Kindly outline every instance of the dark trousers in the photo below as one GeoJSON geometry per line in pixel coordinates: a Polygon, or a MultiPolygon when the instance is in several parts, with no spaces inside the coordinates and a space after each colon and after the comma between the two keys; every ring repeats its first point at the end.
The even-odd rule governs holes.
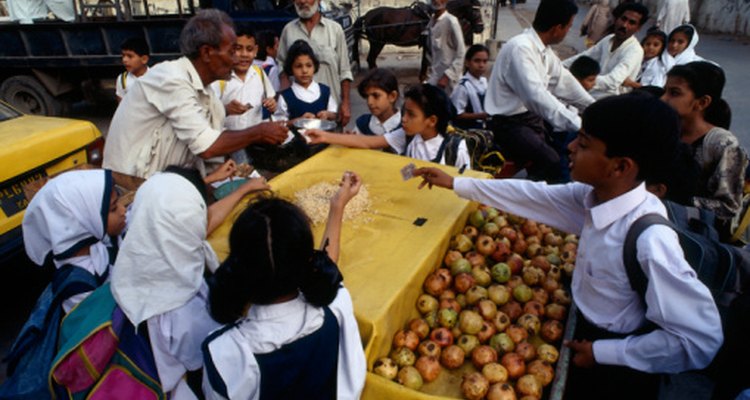
{"type": "MultiPolygon", "coordinates": [[[[644,373],[627,367],[598,364],[591,368],[579,368],[571,363],[568,378],[566,385],[564,400],[606,399],[611,400],[621,399],[626,400],[644,400],[657,399],[661,375],[644,373]]],[[[605,339],[618,339],[630,335],[612,333],[597,327],[590,323],[579,312],[575,334],[575,338],[580,340],[584,339],[591,341],[605,339]]],[[[637,333],[645,333],[648,329],[637,333]]]]}
{"type": "Polygon", "coordinates": [[[528,165],[527,169],[530,179],[537,180],[544,180],[551,183],[556,183],[562,181],[562,175],[560,167],[561,158],[559,152],[568,150],[556,148],[551,127],[539,116],[530,112],[509,116],[494,115],[489,122],[489,127],[493,131],[496,143],[505,157],[512,160],[519,165],[528,165]]]}

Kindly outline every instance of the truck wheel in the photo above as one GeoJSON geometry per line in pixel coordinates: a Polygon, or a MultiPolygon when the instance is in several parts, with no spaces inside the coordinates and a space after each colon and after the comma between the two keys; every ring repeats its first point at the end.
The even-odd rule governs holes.
{"type": "Polygon", "coordinates": [[[31,76],[22,75],[18,75],[9,78],[4,81],[0,87],[0,97],[13,106],[27,114],[57,116],[62,114],[62,106],[37,79],[31,76]]]}

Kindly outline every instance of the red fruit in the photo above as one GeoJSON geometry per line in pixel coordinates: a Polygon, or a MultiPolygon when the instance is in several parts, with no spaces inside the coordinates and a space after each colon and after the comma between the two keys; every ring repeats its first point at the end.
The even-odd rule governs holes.
{"type": "Polygon", "coordinates": [[[523,327],[514,324],[508,327],[505,332],[515,343],[519,343],[526,340],[528,337],[528,330],[523,327]]]}
{"type": "Polygon", "coordinates": [[[439,268],[434,272],[437,274],[442,277],[445,281],[446,282],[446,286],[445,290],[447,290],[450,286],[452,282],[452,274],[449,268],[439,268]]]}
{"type": "Polygon", "coordinates": [[[441,370],[441,366],[437,358],[430,356],[421,356],[416,362],[414,366],[419,372],[425,382],[431,382],[435,380],[438,376],[441,370]]]}
{"type": "Polygon", "coordinates": [[[467,253],[465,258],[468,260],[472,267],[482,266],[487,264],[486,263],[485,256],[479,253],[472,251],[467,253]]]}
{"type": "Polygon", "coordinates": [[[475,280],[471,274],[465,273],[460,273],[455,277],[455,281],[454,286],[457,292],[462,293],[466,293],[469,289],[475,285],[475,280]]]}
{"type": "MultiPolygon", "coordinates": [[[[535,300],[532,300],[524,304],[523,311],[524,314],[530,314],[535,316],[540,317],[544,315],[544,306],[539,302],[535,300]]],[[[546,294],[543,290],[541,291],[546,294]]]]}
{"type": "Polygon", "coordinates": [[[436,273],[432,273],[426,278],[423,286],[425,292],[429,294],[434,296],[438,296],[448,287],[448,283],[443,277],[436,273]]]}
{"type": "Polygon", "coordinates": [[[412,351],[416,350],[420,340],[416,333],[411,331],[403,330],[399,330],[394,336],[393,343],[393,347],[396,348],[405,347],[412,351]]]}
{"type": "Polygon", "coordinates": [[[513,252],[517,253],[522,254],[526,252],[529,246],[525,239],[518,238],[515,242],[513,242],[512,248],[513,252]]]}
{"type": "Polygon", "coordinates": [[[428,323],[423,319],[419,318],[415,318],[410,321],[409,325],[409,329],[415,333],[419,338],[421,340],[423,340],[429,336],[430,328],[428,323]]]}
{"type": "Polygon", "coordinates": [[[528,342],[524,341],[516,344],[515,352],[519,354],[524,360],[524,361],[528,362],[532,360],[536,357],[536,348],[528,342]]]}
{"type": "Polygon", "coordinates": [[[477,252],[478,252],[484,256],[487,256],[491,254],[495,251],[496,247],[495,241],[491,236],[485,235],[480,235],[477,240],[476,245],[477,252]]]}
{"type": "Polygon", "coordinates": [[[451,345],[444,349],[441,354],[441,364],[445,367],[449,369],[455,369],[460,367],[463,363],[465,359],[465,354],[462,348],[456,345],[451,345]]]}
{"type": "Polygon", "coordinates": [[[476,347],[472,352],[471,355],[473,365],[478,369],[481,370],[483,366],[489,363],[498,361],[498,356],[496,350],[492,347],[485,345],[476,347]]]}
{"type": "Polygon", "coordinates": [[[482,328],[476,335],[478,339],[481,343],[485,343],[490,340],[491,337],[496,333],[496,329],[494,323],[485,320],[482,324],[482,328]]]}
{"type": "Polygon", "coordinates": [[[433,330],[430,335],[430,339],[441,347],[445,347],[449,346],[453,344],[453,335],[450,329],[441,327],[433,330]]]}
{"type": "Polygon", "coordinates": [[[557,320],[546,320],[542,325],[540,332],[540,336],[546,341],[551,343],[555,343],[561,339],[564,332],[564,328],[561,322],[557,320]]]}
{"type": "Polygon", "coordinates": [[[525,363],[523,359],[518,353],[511,352],[504,355],[501,360],[501,364],[505,367],[508,372],[509,377],[512,379],[517,379],[524,375],[526,370],[525,363]]]}
{"type": "Polygon", "coordinates": [[[510,268],[513,275],[517,275],[521,272],[524,265],[523,258],[517,253],[515,253],[510,255],[506,261],[510,268]]]}
{"type": "Polygon", "coordinates": [[[545,314],[548,318],[560,321],[564,321],[566,314],[566,307],[556,303],[549,303],[545,308],[545,314]]]}
{"type": "Polygon", "coordinates": [[[554,377],[554,370],[550,364],[541,360],[535,360],[528,364],[527,369],[527,373],[534,375],[538,378],[542,385],[542,386],[546,386],[550,384],[554,377]]]}
{"type": "Polygon", "coordinates": [[[521,306],[519,302],[513,301],[509,301],[509,302],[500,307],[499,310],[506,314],[510,319],[512,321],[514,321],[524,313],[521,306]]]}
{"type": "Polygon", "coordinates": [[[441,346],[434,341],[430,340],[425,340],[418,345],[417,351],[420,356],[428,356],[439,357],[441,353],[441,346]]]}
{"type": "Polygon", "coordinates": [[[444,259],[444,265],[449,268],[455,261],[463,257],[461,253],[462,252],[460,252],[456,250],[449,250],[446,254],[445,258],[444,259]]]}
{"type": "Polygon", "coordinates": [[[452,298],[448,298],[440,300],[440,305],[439,309],[446,309],[446,308],[455,310],[458,314],[461,311],[461,307],[456,299],[452,298]]]}
{"type": "Polygon", "coordinates": [[[489,256],[496,262],[505,262],[512,252],[510,245],[506,241],[502,240],[496,240],[496,247],[494,252],[489,256]]]}
{"type": "Polygon", "coordinates": [[[505,226],[499,229],[499,235],[503,237],[508,239],[511,243],[516,241],[518,237],[517,233],[512,227],[508,226],[505,226]]]}
{"type": "Polygon", "coordinates": [[[480,373],[474,372],[465,376],[461,385],[462,392],[465,398],[469,400],[481,400],[487,395],[489,388],[489,381],[480,373]]]}

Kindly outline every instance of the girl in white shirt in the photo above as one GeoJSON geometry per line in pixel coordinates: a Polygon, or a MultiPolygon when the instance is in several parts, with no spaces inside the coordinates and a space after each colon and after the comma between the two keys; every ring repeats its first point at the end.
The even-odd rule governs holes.
{"type": "Polygon", "coordinates": [[[626,79],[623,85],[636,89],[645,86],[652,86],[663,87],[666,82],[667,67],[663,59],[663,54],[665,53],[667,41],[667,36],[663,31],[656,29],[650,29],[647,33],[641,43],[644,53],[641,69],[636,80],[626,79]]]}
{"type": "Polygon", "coordinates": [[[370,113],[361,115],[356,119],[355,128],[355,133],[367,135],[375,135],[379,136],[397,130],[401,128],[401,114],[396,105],[399,98],[399,91],[397,78],[390,70],[381,68],[374,68],[363,79],[358,86],[358,92],[366,101],[370,113]]]}
{"type": "Polygon", "coordinates": [[[358,399],[364,386],[366,363],[349,292],[341,285],[342,277],[335,263],[338,258],[341,224],[345,206],[358,192],[362,182],[356,174],[347,172],[342,179],[339,191],[332,197],[328,222],[322,241],[322,250],[315,250],[309,219],[299,207],[281,198],[263,198],[251,204],[235,221],[229,237],[230,255],[209,280],[209,300],[211,314],[217,321],[228,324],[211,334],[203,344],[204,362],[203,391],[209,399],[358,399]]]}
{"type": "Polygon", "coordinates": [[[331,95],[331,88],[314,80],[314,75],[318,72],[320,65],[318,58],[308,43],[300,39],[295,42],[290,46],[284,66],[284,73],[288,76],[294,76],[294,81],[290,87],[280,92],[278,104],[278,118],[292,120],[300,118],[314,118],[330,120],[336,120],[338,107],[335,96],[331,95]]]}
{"type": "Polygon", "coordinates": [[[669,34],[667,44],[667,51],[663,56],[665,66],[668,72],[673,66],[686,64],[695,61],[703,61],[704,59],[696,54],[695,49],[699,41],[699,37],[697,31],[693,25],[685,24],[674,28],[669,34]]]}
{"type": "Polygon", "coordinates": [[[455,119],[454,124],[458,127],[466,129],[479,128],[485,128],[485,121],[489,116],[484,110],[484,99],[487,88],[487,79],[485,76],[489,54],[488,48],[482,45],[476,44],[468,48],[465,57],[465,73],[454,90],[451,95],[451,100],[456,109],[457,115],[455,119]]]}
{"type": "Polygon", "coordinates": [[[318,143],[327,143],[359,148],[368,148],[373,149],[390,147],[398,154],[417,159],[464,168],[471,168],[471,160],[466,143],[460,136],[446,134],[448,123],[455,114],[455,109],[442,89],[428,84],[421,84],[411,88],[406,92],[402,115],[402,129],[391,132],[382,136],[344,135],[317,130],[307,130],[305,133],[313,144],[318,143]]]}

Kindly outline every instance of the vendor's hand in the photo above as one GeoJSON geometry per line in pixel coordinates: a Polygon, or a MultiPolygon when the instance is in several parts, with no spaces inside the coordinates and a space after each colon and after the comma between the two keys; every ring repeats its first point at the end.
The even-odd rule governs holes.
{"type": "Polygon", "coordinates": [[[255,191],[266,190],[270,190],[271,188],[264,177],[257,178],[250,178],[236,190],[240,191],[243,195],[255,191]]]}
{"type": "Polygon", "coordinates": [[[260,133],[258,138],[254,143],[267,144],[281,144],[288,138],[288,129],[286,125],[286,121],[282,121],[280,122],[264,122],[258,125],[260,129],[260,133]]]}
{"type": "Polygon", "coordinates": [[[414,176],[421,176],[423,180],[420,184],[418,188],[421,189],[427,184],[431,190],[433,185],[449,189],[453,189],[453,177],[452,177],[440,169],[432,167],[427,167],[423,168],[419,168],[414,171],[414,176]]]}
{"type": "Polygon", "coordinates": [[[237,166],[234,160],[229,159],[220,166],[215,170],[204,178],[204,182],[207,184],[220,181],[234,175],[237,170],[237,166]]]}
{"type": "Polygon", "coordinates": [[[339,189],[331,199],[331,207],[344,207],[352,198],[356,196],[359,191],[362,184],[361,178],[354,172],[346,170],[339,185],[339,189]]]}
{"type": "Polygon", "coordinates": [[[344,101],[340,106],[338,116],[339,121],[338,121],[342,127],[347,125],[350,120],[351,116],[351,109],[350,105],[348,101],[344,101]]]}
{"type": "Polygon", "coordinates": [[[332,112],[326,111],[325,110],[317,113],[316,118],[323,120],[335,120],[336,118],[336,114],[332,112]]]}
{"type": "Polygon", "coordinates": [[[309,112],[305,112],[300,118],[315,119],[316,117],[317,116],[313,113],[309,112]]]}
{"type": "Polygon", "coordinates": [[[225,106],[227,116],[228,115],[239,115],[243,114],[253,107],[248,104],[243,104],[236,99],[233,100],[225,106]]]}
{"type": "Polygon", "coordinates": [[[276,112],[277,105],[276,100],[272,97],[266,99],[262,102],[262,106],[272,113],[276,112]]]}
{"type": "Polygon", "coordinates": [[[579,367],[588,368],[595,366],[596,362],[593,352],[593,342],[586,340],[575,340],[571,341],[564,341],[564,345],[570,348],[575,352],[572,359],[573,364],[579,367]]]}
{"type": "Polygon", "coordinates": [[[309,144],[314,144],[327,143],[328,136],[331,133],[318,129],[308,129],[304,131],[304,135],[310,140],[309,144]]]}
{"type": "Polygon", "coordinates": [[[486,120],[491,116],[488,113],[484,112],[481,113],[477,113],[479,114],[479,119],[486,120]]]}

